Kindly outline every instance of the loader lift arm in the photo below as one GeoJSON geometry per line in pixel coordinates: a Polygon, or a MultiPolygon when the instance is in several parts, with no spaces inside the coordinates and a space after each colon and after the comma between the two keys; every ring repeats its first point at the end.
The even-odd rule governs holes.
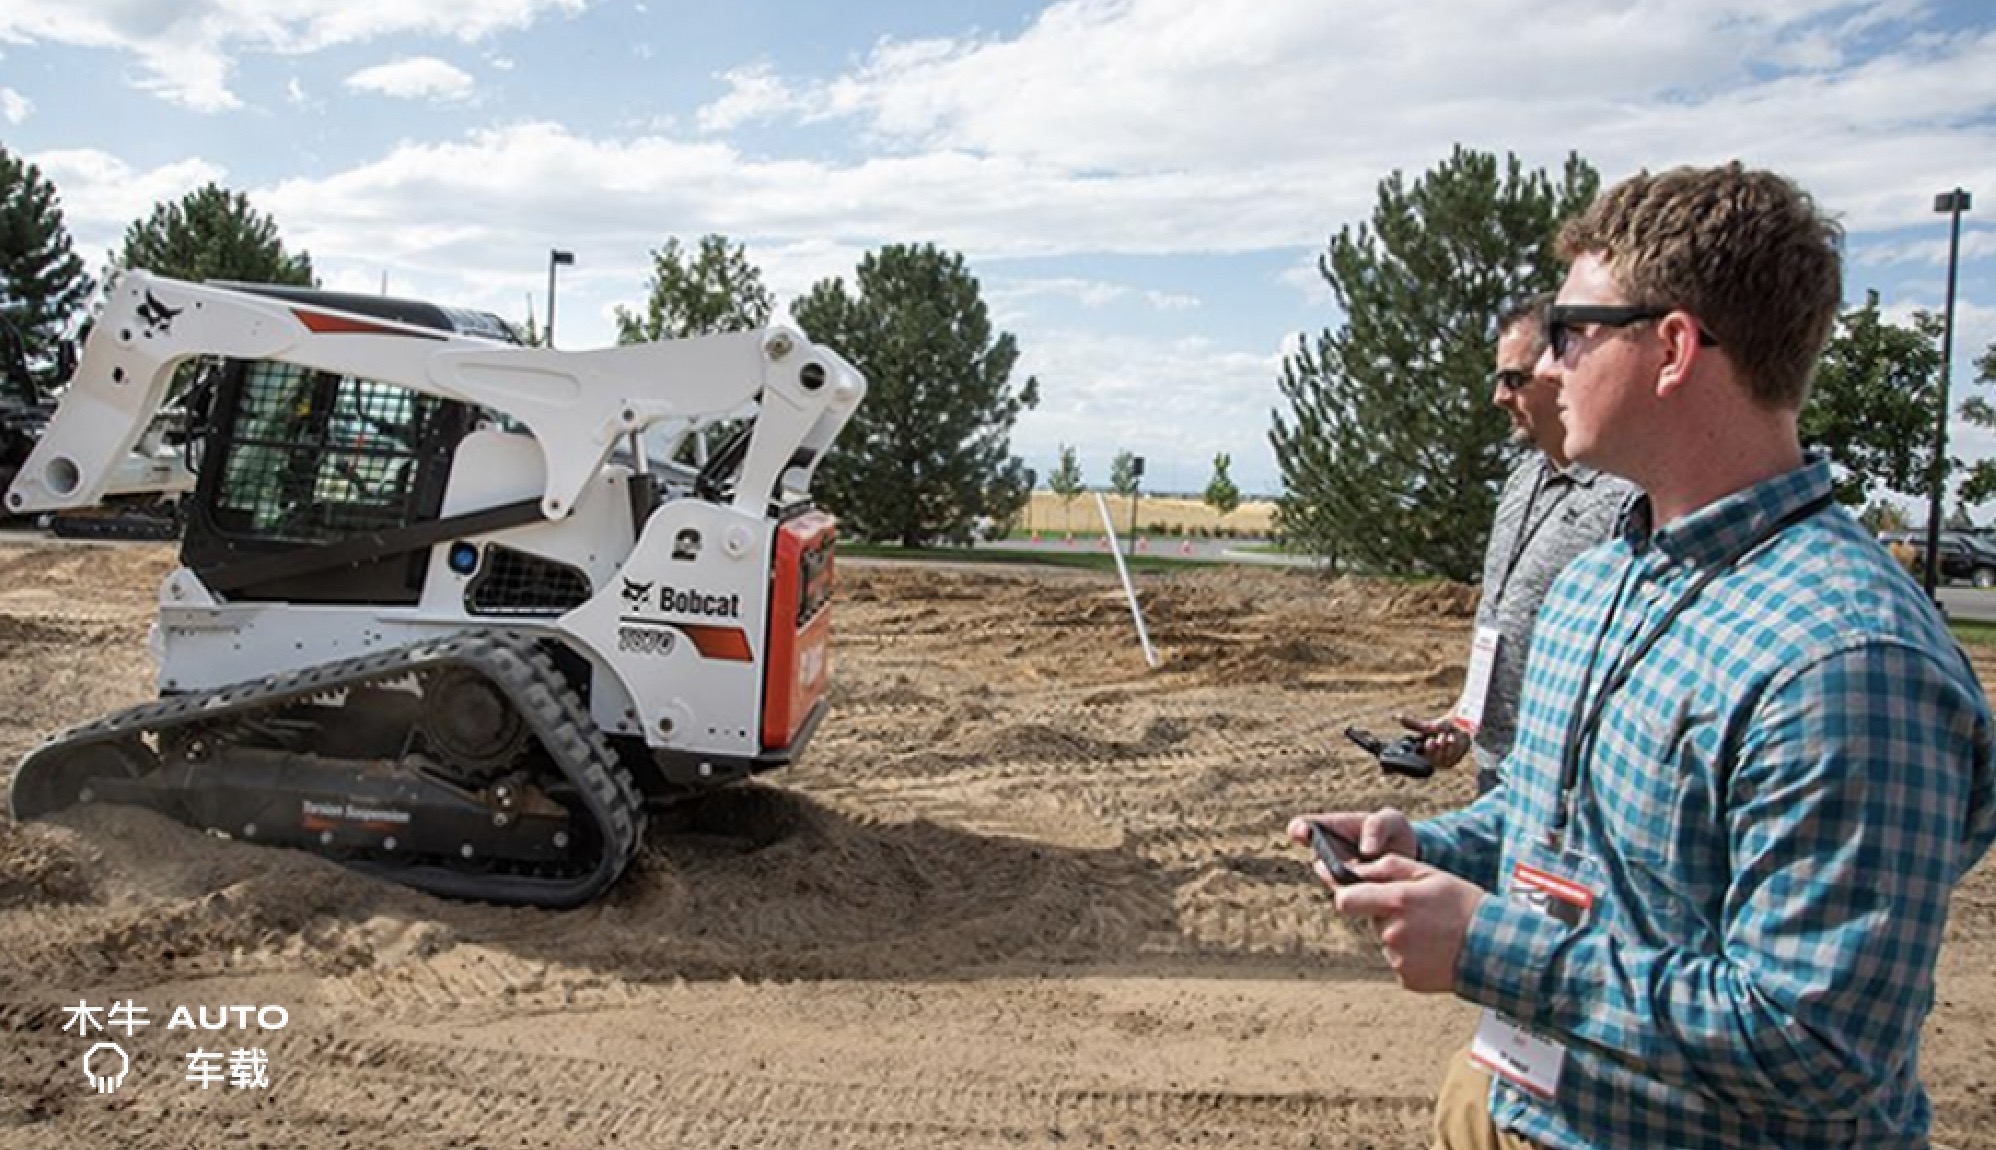
{"type": "Polygon", "coordinates": [[[743,460],[733,499],[745,511],[761,514],[770,501],[807,490],[812,469],[864,391],[864,381],[846,364],[783,327],[578,352],[512,347],[237,289],[192,284],[131,270],[115,277],[61,406],[7,495],[9,510],[22,514],[91,506],[101,500],[114,473],[167,398],[176,366],[198,355],[273,361],[385,382],[504,414],[524,426],[541,447],[547,469],[541,509],[546,519],[563,519],[619,443],[659,421],[724,415],[759,400],[758,431],[743,460]]]}

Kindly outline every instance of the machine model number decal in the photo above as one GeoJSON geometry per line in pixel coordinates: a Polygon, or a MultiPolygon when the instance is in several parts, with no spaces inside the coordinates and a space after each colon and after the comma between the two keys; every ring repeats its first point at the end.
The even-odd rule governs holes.
{"type": "Polygon", "coordinates": [[[826,644],[822,642],[813,642],[799,653],[797,675],[797,685],[801,688],[809,689],[818,683],[826,674],[828,655],[826,644]]]}
{"type": "Polygon", "coordinates": [[[625,625],[618,628],[618,645],[620,653],[661,656],[670,654],[675,647],[676,637],[673,631],[625,625]]]}

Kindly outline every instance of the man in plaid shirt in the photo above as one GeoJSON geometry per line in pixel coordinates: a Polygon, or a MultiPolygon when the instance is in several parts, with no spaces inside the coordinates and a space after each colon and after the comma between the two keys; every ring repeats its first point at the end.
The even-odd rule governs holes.
{"type": "Polygon", "coordinates": [[[1469,1055],[1497,1076],[1479,1129],[1438,1122],[1438,1145],[1575,1147],[1925,1147],[1932,1115],[1917,1063],[1952,887],[1996,839],[1991,716],[1981,688],[1937,613],[1899,566],[1831,499],[1829,466],[1802,453],[1796,419],[1841,298],[1840,233],[1790,181],[1736,165],[1635,176],[1612,189],[1561,233],[1570,272],[1548,317],[1547,368],[1559,383],[1568,455],[1645,489],[1616,539],[1579,558],[1552,587],[1537,625],[1506,783],[1467,808],[1413,826],[1399,811],[1311,816],[1291,825],[1300,841],[1315,820],[1360,841],[1359,882],[1335,888],[1340,913],[1375,922],[1388,960],[1408,990],[1452,993],[1487,1008],[1469,1055]]]}

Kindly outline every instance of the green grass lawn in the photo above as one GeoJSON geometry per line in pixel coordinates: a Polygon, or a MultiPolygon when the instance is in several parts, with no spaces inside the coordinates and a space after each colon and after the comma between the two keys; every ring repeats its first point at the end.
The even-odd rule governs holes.
{"type": "Polygon", "coordinates": [[[1959,620],[1950,620],[1949,625],[1956,638],[1964,645],[1996,645],[1996,623],[1959,620]]]}

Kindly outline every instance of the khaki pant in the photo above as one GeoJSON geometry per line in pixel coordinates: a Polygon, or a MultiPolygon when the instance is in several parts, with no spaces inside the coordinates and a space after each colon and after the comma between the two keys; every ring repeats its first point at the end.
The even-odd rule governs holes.
{"type": "Polygon", "coordinates": [[[1536,1144],[1516,1133],[1496,1130],[1489,1108],[1491,1075],[1472,1063],[1466,1048],[1451,1060],[1436,1100],[1433,1150],[1534,1150],[1536,1144]]]}

